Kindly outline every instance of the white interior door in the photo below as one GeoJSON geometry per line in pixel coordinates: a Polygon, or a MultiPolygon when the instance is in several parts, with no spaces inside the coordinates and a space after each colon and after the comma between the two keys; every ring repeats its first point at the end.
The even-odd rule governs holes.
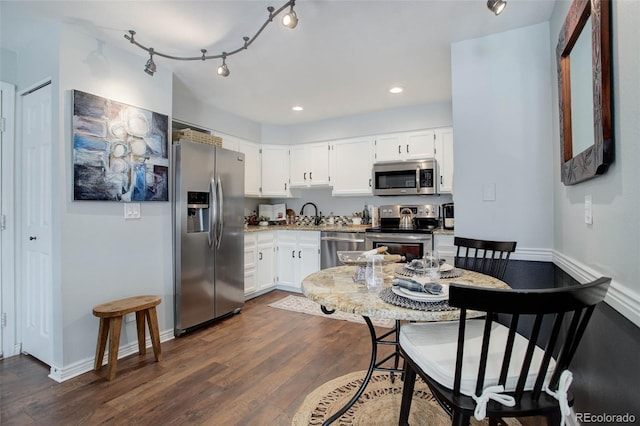
{"type": "Polygon", "coordinates": [[[15,274],[14,270],[15,248],[15,241],[14,178],[14,128],[15,106],[15,86],[4,82],[0,82],[0,196],[0,230],[1,234],[0,243],[0,306],[2,314],[0,329],[0,356],[5,357],[16,355],[15,316],[15,274]]]}
{"type": "Polygon", "coordinates": [[[44,86],[23,95],[22,100],[22,193],[21,204],[22,230],[20,234],[22,251],[22,328],[22,350],[51,366],[53,358],[52,315],[52,239],[51,212],[51,180],[52,118],[51,83],[44,86]]]}

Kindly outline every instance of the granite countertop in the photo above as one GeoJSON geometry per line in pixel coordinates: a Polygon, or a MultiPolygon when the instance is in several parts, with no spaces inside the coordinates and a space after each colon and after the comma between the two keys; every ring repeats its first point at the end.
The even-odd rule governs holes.
{"type": "MultiPolygon", "coordinates": [[[[356,284],[352,278],[356,270],[356,266],[340,266],[319,271],[308,276],[302,281],[302,291],[306,297],[328,308],[373,318],[385,318],[399,320],[432,321],[446,321],[459,319],[459,310],[439,311],[423,311],[400,307],[383,301],[376,292],[370,292],[362,285],[356,284]]],[[[463,270],[463,276],[455,278],[439,280],[443,284],[454,282],[456,283],[494,288],[510,288],[506,283],[490,276],[471,271],[463,270]]],[[[397,264],[388,264],[383,266],[385,275],[384,286],[390,288],[395,270],[401,265],[397,264]]],[[[484,315],[479,312],[468,312],[469,317],[484,315]]]]}
{"type": "MultiPolygon", "coordinates": [[[[371,225],[321,225],[317,226],[313,225],[270,225],[266,226],[245,226],[244,231],[246,233],[281,230],[302,231],[319,231],[342,232],[350,232],[363,233],[366,229],[371,227],[371,225]]],[[[440,228],[438,228],[433,230],[433,234],[444,235],[454,235],[454,231],[440,228]]]]}
{"type": "Polygon", "coordinates": [[[343,226],[335,225],[321,225],[317,226],[313,225],[270,225],[266,226],[246,226],[244,229],[245,233],[268,231],[286,230],[293,231],[323,231],[346,232],[356,232],[363,233],[366,229],[372,227],[369,225],[347,225],[343,226]]]}

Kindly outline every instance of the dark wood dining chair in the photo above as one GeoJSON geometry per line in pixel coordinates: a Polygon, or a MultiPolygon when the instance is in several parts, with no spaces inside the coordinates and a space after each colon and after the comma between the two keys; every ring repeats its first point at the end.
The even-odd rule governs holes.
{"type": "Polygon", "coordinates": [[[457,267],[482,273],[492,276],[499,279],[503,279],[511,253],[515,251],[517,242],[513,241],[498,241],[482,240],[459,237],[454,237],[454,245],[456,249],[454,264],[457,267]]]}
{"type": "Polygon", "coordinates": [[[493,425],[499,418],[534,416],[546,416],[549,424],[558,425],[573,405],[573,397],[568,390],[572,377],[568,369],[596,305],[605,298],[611,279],[603,277],[587,284],[561,288],[528,290],[493,289],[452,284],[449,291],[449,305],[460,308],[460,321],[402,324],[399,341],[405,361],[404,384],[399,424],[407,425],[416,376],[420,375],[442,407],[451,415],[453,425],[468,425],[471,415],[480,420],[486,416],[493,425]],[[487,312],[484,320],[467,319],[468,310],[487,312]],[[509,327],[492,320],[497,313],[510,315],[509,327]],[[517,333],[518,323],[525,323],[521,334],[517,333]],[[551,329],[543,328],[543,320],[551,329]]]}

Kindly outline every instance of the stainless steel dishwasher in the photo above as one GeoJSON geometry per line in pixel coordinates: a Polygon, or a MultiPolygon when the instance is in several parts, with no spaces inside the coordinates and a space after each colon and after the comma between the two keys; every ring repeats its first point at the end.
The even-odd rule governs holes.
{"type": "Polygon", "coordinates": [[[321,269],[324,269],[341,265],[338,259],[337,251],[365,251],[365,242],[364,233],[352,232],[347,231],[343,232],[339,231],[323,231],[321,234],[321,269]]]}

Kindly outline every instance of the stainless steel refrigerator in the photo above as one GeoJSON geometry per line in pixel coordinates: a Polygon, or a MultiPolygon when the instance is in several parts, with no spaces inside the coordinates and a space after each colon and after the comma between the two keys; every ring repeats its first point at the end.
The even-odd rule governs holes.
{"type": "Polygon", "coordinates": [[[244,154],[205,144],[181,140],[173,145],[173,209],[172,220],[174,231],[173,239],[174,251],[175,319],[174,334],[178,336],[220,317],[239,312],[244,302],[244,154]]]}

